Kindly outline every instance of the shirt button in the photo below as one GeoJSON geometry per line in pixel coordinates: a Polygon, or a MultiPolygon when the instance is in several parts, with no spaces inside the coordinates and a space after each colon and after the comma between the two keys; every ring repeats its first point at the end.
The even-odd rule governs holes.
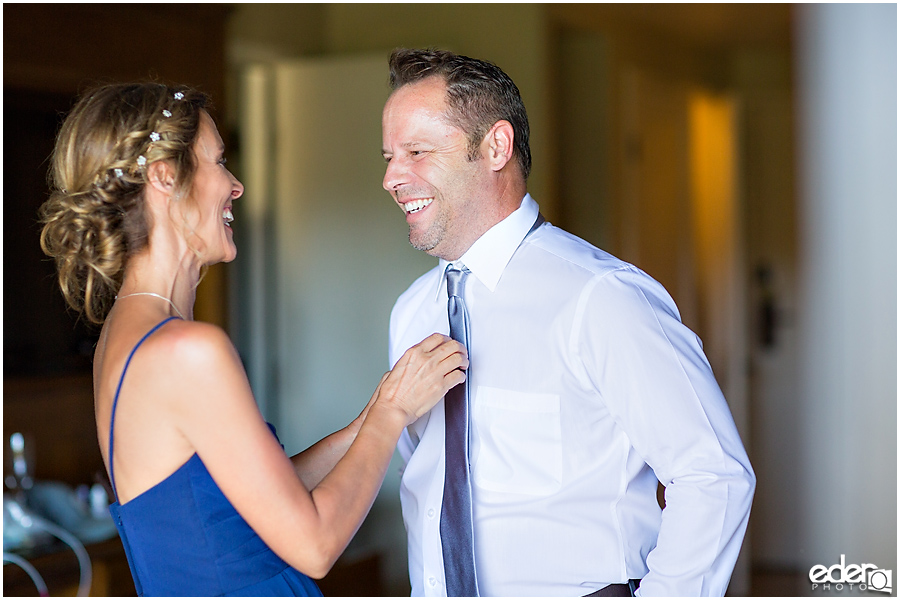
{"type": "Polygon", "coordinates": [[[435,587],[437,583],[437,581],[435,577],[429,577],[428,581],[430,586],[435,587]]]}
{"type": "Polygon", "coordinates": [[[435,516],[435,510],[432,508],[427,511],[427,514],[430,519],[433,519],[435,516]]]}

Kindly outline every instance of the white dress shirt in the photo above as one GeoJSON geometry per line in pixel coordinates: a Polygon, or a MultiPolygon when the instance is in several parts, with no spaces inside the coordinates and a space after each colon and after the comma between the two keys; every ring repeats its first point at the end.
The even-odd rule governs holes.
{"type": "MultiPolygon", "coordinates": [[[[746,528],[756,480],[727,405],[711,371],[698,337],[681,323],[676,306],[663,287],[644,272],[547,223],[525,237],[538,215],[538,206],[527,194],[518,210],[480,237],[459,260],[471,271],[463,294],[470,317],[471,444],[476,571],[482,596],[582,596],[612,583],[643,578],[638,595],[724,595],[746,528]],[[666,511],[661,511],[656,501],[657,477],[666,487],[666,511]]],[[[412,595],[446,596],[439,528],[444,474],[444,401],[405,430],[398,447],[405,464],[400,493],[408,540],[412,595]]],[[[405,350],[433,332],[449,332],[444,260],[418,280],[398,299],[390,319],[390,361],[393,366],[405,350]]]]}

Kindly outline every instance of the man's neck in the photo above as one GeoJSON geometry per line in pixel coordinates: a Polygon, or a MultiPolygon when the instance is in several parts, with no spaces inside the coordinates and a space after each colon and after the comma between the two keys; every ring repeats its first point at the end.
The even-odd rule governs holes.
{"type": "Polygon", "coordinates": [[[510,187],[503,191],[499,202],[493,205],[493,210],[485,212],[482,220],[457,237],[459,241],[454,247],[444,249],[438,252],[430,252],[431,255],[451,262],[457,260],[467,252],[472,245],[488,231],[508,217],[519,208],[527,192],[524,184],[514,189],[510,187]],[[522,189],[519,195],[516,189],[522,189]]]}

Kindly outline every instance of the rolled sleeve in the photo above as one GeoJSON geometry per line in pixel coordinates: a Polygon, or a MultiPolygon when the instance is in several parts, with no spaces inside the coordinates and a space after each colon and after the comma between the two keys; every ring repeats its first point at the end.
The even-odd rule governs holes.
{"type": "Polygon", "coordinates": [[[738,555],[748,519],[756,480],[728,407],[696,335],[681,323],[675,304],[661,285],[638,269],[630,266],[597,275],[584,290],[582,321],[572,330],[577,338],[574,344],[585,374],[630,443],[666,487],[666,503],[656,547],[647,558],[649,573],[640,584],[643,595],[723,595],[738,555]]]}

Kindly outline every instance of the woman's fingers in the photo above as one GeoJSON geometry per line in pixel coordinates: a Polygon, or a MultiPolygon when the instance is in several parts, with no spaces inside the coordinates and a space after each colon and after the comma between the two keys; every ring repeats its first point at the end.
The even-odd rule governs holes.
{"type": "Polygon", "coordinates": [[[415,372],[420,372],[424,370],[434,368],[439,370],[444,369],[448,372],[459,368],[466,369],[468,365],[468,357],[466,349],[463,345],[446,336],[439,334],[433,334],[423,341],[407,350],[398,362],[394,369],[411,369],[415,372]]]}
{"type": "Polygon", "coordinates": [[[464,346],[463,346],[457,342],[452,342],[458,346],[456,349],[448,345],[448,349],[452,351],[441,360],[448,372],[458,369],[464,371],[468,369],[469,363],[468,356],[464,346]]]}
{"type": "Polygon", "coordinates": [[[395,403],[406,411],[410,418],[417,418],[426,412],[438,402],[449,389],[465,380],[464,369],[468,367],[468,359],[465,347],[461,344],[444,335],[433,334],[405,352],[383,383],[382,391],[386,401],[395,403]]]}
{"type": "Polygon", "coordinates": [[[411,348],[420,348],[427,352],[432,351],[451,338],[445,335],[436,333],[430,335],[420,342],[411,348]]]}
{"type": "Polygon", "coordinates": [[[441,395],[445,395],[447,391],[460,384],[466,381],[467,376],[466,372],[458,368],[445,375],[443,383],[444,391],[441,395]]]}

